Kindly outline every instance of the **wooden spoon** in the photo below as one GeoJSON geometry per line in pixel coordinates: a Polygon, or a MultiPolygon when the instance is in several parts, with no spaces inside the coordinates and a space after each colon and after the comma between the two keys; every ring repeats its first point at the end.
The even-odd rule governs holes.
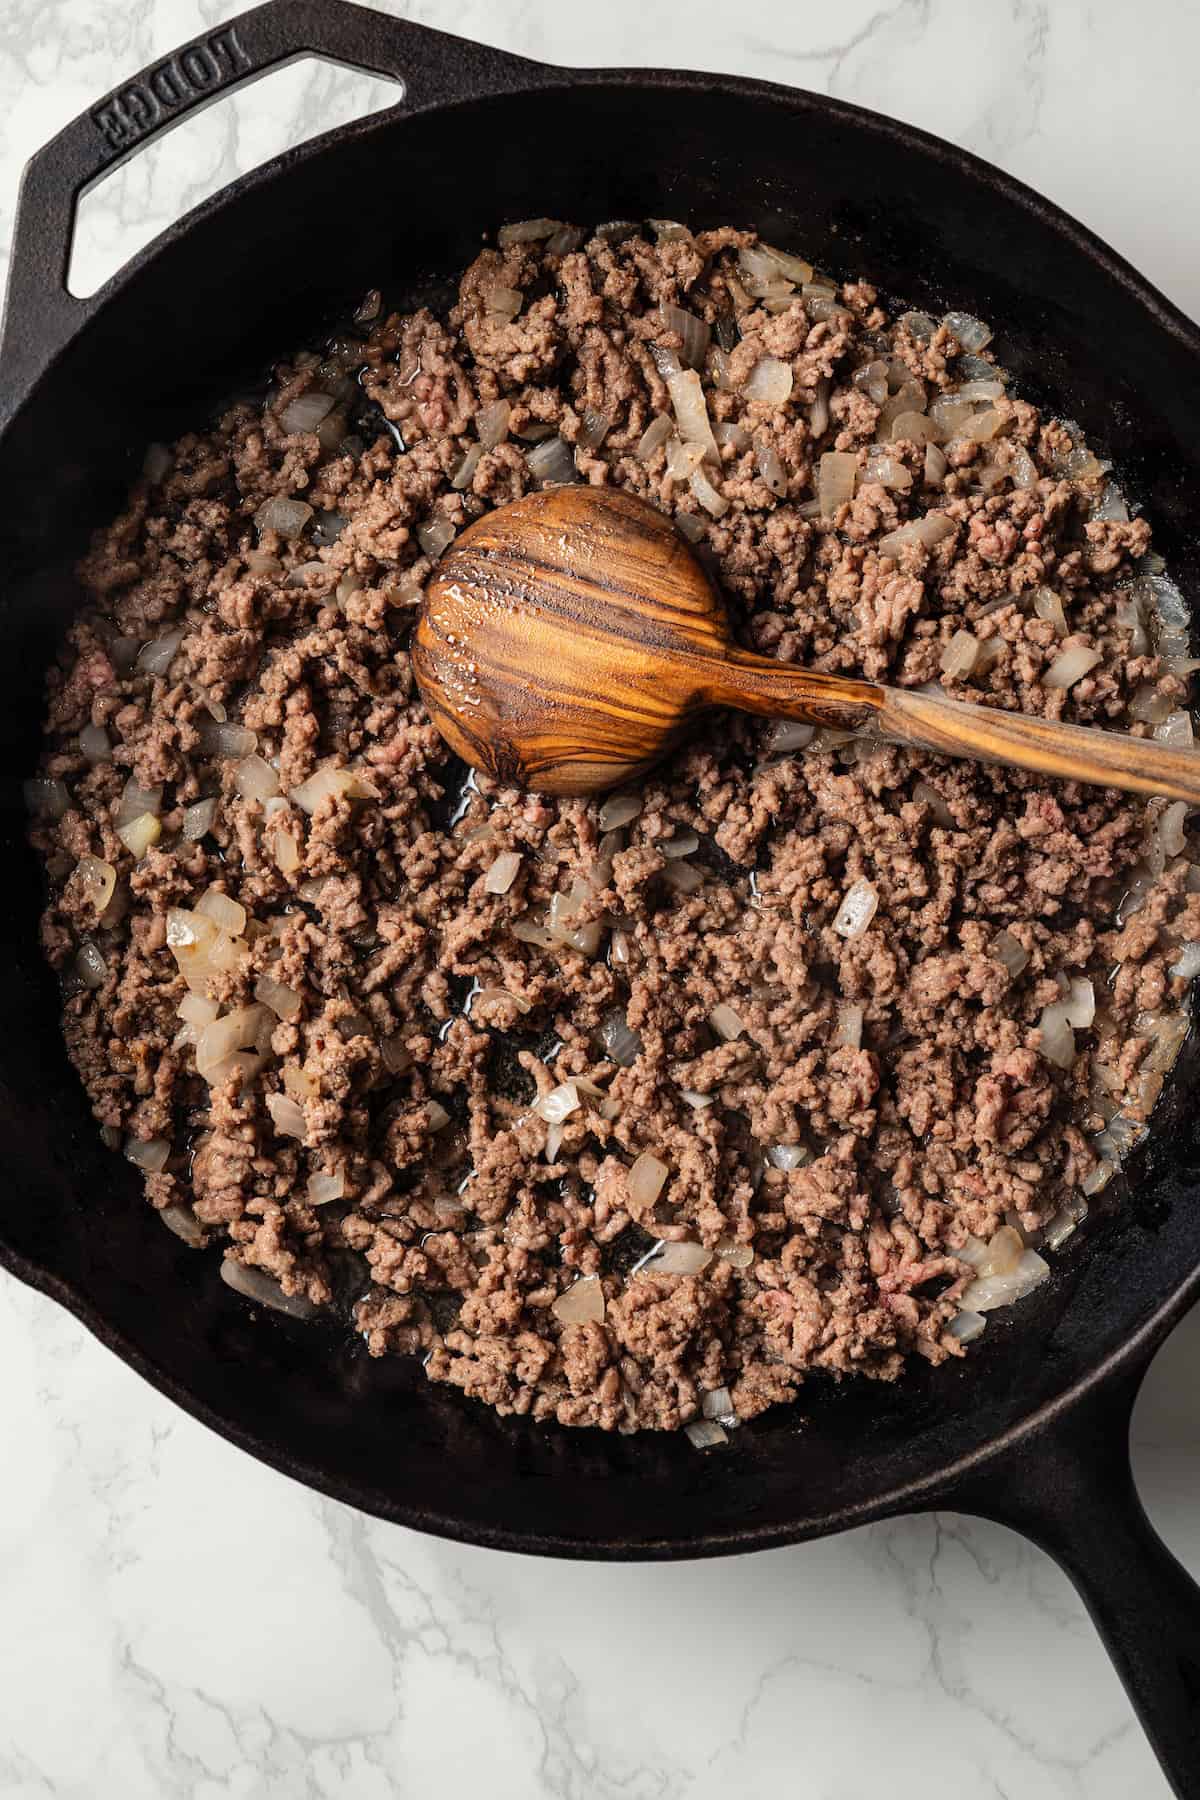
{"type": "Polygon", "coordinates": [[[1200,755],[1154,742],[800,668],[746,652],[733,643],[723,604],[700,562],[662,511],[627,492],[579,485],[544,489],[485,515],[461,532],[429,580],[414,642],[413,667],[425,704],[444,738],[461,757],[502,780],[551,794],[588,794],[625,782],[650,768],[715,707],[857,731],[940,753],[1023,768],[1047,776],[1200,803],[1200,755]]]}

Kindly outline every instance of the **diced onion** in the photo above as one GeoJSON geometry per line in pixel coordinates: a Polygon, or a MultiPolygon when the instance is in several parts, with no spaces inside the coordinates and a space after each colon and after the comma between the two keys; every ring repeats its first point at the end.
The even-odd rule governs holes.
{"type": "Polygon", "coordinates": [[[91,939],[85,937],[81,943],[75,961],[76,971],[81,981],[90,989],[98,989],[103,985],[108,973],[108,966],[101,952],[91,939]]]}
{"type": "Polygon", "coordinates": [[[780,359],[768,356],[761,358],[742,385],[742,394],[748,401],[773,407],[779,407],[785,404],[792,393],[794,377],[790,364],[780,359]]]}
{"type": "Polygon", "coordinates": [[[982,1313],[971,1311],[961,1311],[946,1325],[946,1333],[964,1344],[974,1341],[983,1334],[986,1327],[986,1319],[982,1313]]]}
{"type": "Polygon", "coordinates": [[[102,726],[97,726],[89,723],[79,733],[79,744],[80,752],[89,763],[94,765],[111,761],[112,747],[107,730],[102,726]]]}
{"type": "Polygon", "coordinates": [[[860,937],[868,928],[875,915],[878,905],[878,892],[870,882],[860,879],[853,883],[844,896],[833,922],[833,930],[849,941],[860,937]]]}
{"type": "Polygon", "coordinates": [[[729,1238],[722,1238],[716,1243],[715,1252],[718,1259],[729,1262],[733,1267],[744,1268],[751,1266],[755,1259],[752,1246],[729,1238]]]}
{"type": "Polygon", "coordinates": [[[445,550],[456,534],[454,526],[443,513],[426,521],[417,528],[417,539],[424,554],[432,560],[436,560],[445,550]]]}
{"type": "Polygon", "coordinates": [[[924,479],[929,486],[940,486],[947,472],[948,462],[944,453],[936,444],[929,442],[925,447],[924,479]]]}
{"type": "Polygon", "coordinates": [[[70,807],[71,797],[64,783],[56,778],[36,777],[23,782],[23,796],[27,810],[32,814],[54,820],[61,819],[70,807]]]}
{"type": "Polygon", "coordinates": [[[181,1020],[198,1028],[202,1028],[215,1020],[219,1014],[219,1004],[210,998],[188,992],[180,1003],[177,1012],[181,1020]]]}
{"type": "Polygon", "coordinates": [[[118,828],[147,813],[156,815],[161,811],[162,785],[142,789],[132,776],[127,782],[118,805],[115,821],[118,828]]]}
{"type": "Polygon", "coordinates": [[[924,780],[919,779],[914,783],[913,798],[928,807],[933,818],[942,828],[953,829],[955,822],[951,811],[941,793],[924,780]]]}
{"type": "Polygon", "coordinates": [[[1193,726],[1190,713],[1183,709],[1169,714],[1165,720],[1154,728],[1153,735],[1155,740],[1171,747],[1190,749],[1194,746],[1193,726]]]}
{"type": "Polygon", "coordinates": [[[812,1160],[810,1152],[802,1145],[785,1143],[769,1147],[766,1152],[766,1161],[774,1168],[787,1172],[804,1166],[812,1160]]]}
{"type": "Polygon", "coordinates": [[[704,1450],[720,1447],[728,1443],[728,1436],[722,1425],[714,1419],[701,1418],[690,1422],[684,1426],[684,1433],[694,1448],[704,1450]]]}
{"type": "Polygon", "coordinates": [[[635,449],[635,454],[639,461],[647,462],[654,453],[672,434],[672,421],[667,414],[659,414],[654,417],[644,431],[635,449]]]}
{"type": "Polygon", "coordinates": [[[469,447],[459,462],[451,478],[451,487],[457,491],[464,491],[470,486],[483,453],[482,447],[477,443],[469,447]]]}
{"type": "Polygon", "coordinates": [[[771,753],[778,754],[806,747],[810,744],[817,728],[813,725],[794,721],[780,720],[770,726],[766,735],[765,746],[771,753]]]}
{"type": "Polygon", "coordinates": [[[744,1022],[739,1015],[731,1006],[722,1002],[715,1006],[709,1015],[709,1023],[714,1032],[726,1042],[736,1041],[746,1029],[744,1022]]]}
{"type": "Polygon", "coordinates": [[[627,1182],[630,1199],[637,1211],[644,1211],[656,1203],[668,1178],[669,1171],[666,1165],[648,1151],[643,1151],[635,1160],[628,1171],[627,1182]]]}
{"type": "Polygon", "coordinates": [[[663,1242],[651,1256],[645,1265],[649,1272],[656,1274],[666,1274],[693,1275],[701,1273],[712,1261],[714,1252],[701,1244],[685,1241],[663,1242]]]}
{"type": "Polygon", "coordinates": [[[1184,945],[1175,963],[1171,965],[1168,972],[1173,977],[1190,981],[1200,974],[1200,943],[1193,942],[1184,945]]]}
{"type": "Polygon", "coordinates": [[[889,390],[887,364],[878,358],[856,368],[853,372],[851,378],[852,385],[864,392],[875,405],[881,406],[888,400],[889,390]]]}
{"type": "Polygon", "coordinates": [[[765,440],[761,439],[755,443],[755,460],[759,474],[769,491],[780,498],[787,493],[787,478],[782,464],[773,446],[765,440]]]}
{"type": "Polygon", "coordinates": [[[279,412],[279,421],[286,434],[303,434],[315,432],[317,428],[332,410],[335,402],[332,396],[314,389],[310,389],[290,402],[279,412]]]}
{"type": "Polygon", "coordinates": [[[942,513],[932,512],[886,535],[879,540],[877,547],[880,554],[891,557],[898,557],[905,546],[915,544],[929,550],[945,538],[953,534],[955,527],[953,521],[942,513]]]}
{"type": "Polygon", "coordinates": [[[1087,977],[1071,977],[1069,983],[1069,990],[1062,1003],[1065,1018],[1070,1026],[1079,1029],[1089,1028],[1094,1022],[1096,1007],[1093,983],[1087,977]]]}
{"type": "Polygon", "coordinates": [[[507,224],[499,228],[497,235],[497,242],[502,249],[519,244],[538,241],[551,237],[562,228],[562,221],[544,218],[535,218],[507,224]]]}
{"type": "Polygon", "coordinates": [[[865,463],[861,478],[863,483],[879,484],[893,491],[906,492],[912,488],[912,476],[899,458],[891,453],[888,447],[878,444],[873,444],[867,447],[865,463]]]}
{"type": "Polygon", "coordinates": [[[861,1045],[864,1010],[861,1005],[846,1003],[839,1008],[837,1023],[833,1039],[833,1044],[857,1050],[861,1045]]]}
{"type": "Polygon", "coordinates": [[[481,448],[486,451],[493,449],[507,437],[512,404],[506,399],[500,399],[482,408],[476,418],[476,430],[481,448]]]}
{"type": "Polygon", "coordinates": [[[559,1124],[580,1107],[580,1098],[575,1082],[566,1082],[557,1086],[544,1095],[534,1104],[532,1111],[549,1124],[559,1124]]]}
{"type": "Polygon", "coordinates": [[[560,437],[556,435],[538,444],[527,453],[527,462],[531,474],[541,485],[572,484],[578,479],[572,448],[560,437]]]}
{"type": "Polygon", "coordinates": [[[721,1420],[726,1419],[732,1420],[734,1416],[732,1397],[728,1387],[723,1386],[704,1393],[702,1401],[702,1414],[705,1419],[721,1420]]]}
{"type": "Polygon", "coordinates": [[[202,1248],[206,1241],[205,1233],[191,1207],[181,1204],[174,1204],[158,1210],[158,1217],[165,1227],[192,1248],[202,1248]]]}
{"type": "Polygon", "coordinates": [[[721,517],[728,510],[729,502],[713,485],[701,467],[694,468],[689,477],[689,485],[702,506],[714,517],[721,517]]]}
{"type": "Polygon", "coordinates": [[[678,1089],[679,1097],[692,1109],[698,1111],[704,1110],[713,1105],[714,1097],[710,1094],[705,1094],[685,1088],[678,1089]]]}
{"type": "Polygon", "coordinates": [[[219,929],[227,931],[231,936],[240,937],[245,931],[247,915],[244,906],[211,885],[198,900],[194,909],[197,914],[212,919],[219,929]]]}
{"type": "Polygon", "coordinates": [[[254,514],[254,521],[261,534],[271,530],[290,540],[297,539],[313,516],[313,507],[305,502],[276,495],[262,504],[254,514]]]}
{"type": "Polygon", "coordinates": [[[953,634],[941,653],[940,666],[943,673],[952,676],[968,676],[974,670],[981,648],[979,640],[969,631],[959,630],[953,634]]]}
{"type": "Polygon", "coordinates": [[[1038,618],[1052,623],[1059,636],[1066,636],[1068,627],[1061,597],[1051,590],[1043,587],[1036,590],[1033,597],[1033,609],[1038,618]]]}
{"type": "Polygon", "coordinates": [[[1036,465],[1026,449],[1022,446],[1017,446],[1013,452],[1008,470],[1010,478],[1016,488],[1024,490],[1032,489],[1037,484],[1039,477],[1036,465]]]}
{"type": "Polygon", "coordinates": [[[140,860],[161,836],[161,823],[158,817],[150,813],[145,813],[117,829],[117,835],[135,860],[140,860]]]}
{"type": "Polygon", "coordinates": [[[295,989],[265,973],[257,978],[254,991],[256,999],[266,1005],[280,1019],[288,1020],[296,1018],[302,1009],[302,997],[295,989]]]}
{"type": "Polygon", "coordinates": [[[164,1167],[171,1153],[170,1142],[162,1136],[140,1141],[131,1135],[126,1138],[123,1152],[127,1159],[146,1173],[160,1172],[164,1167]]]}
{"type": "Polygon", "coordinates": [[[521,291],[501,284],[496,284],[483,291],[486,312],[505,321],[512,321],[520,312],[524,297],[521,291]]]}
{"type": "Polygon", "coordinates": [[[316,1172],[310,1175],[307,1182],[306,1195],[309,1204],[313,1206],[321,1206],[344,1197],[345,1185],[344,1176],[340,1171],[335,1173],[316,1172]]]}
{"type": "Polygon", "coordinates": [[[237,764],[234,773],[234,782],[238,792],[247,800],[261,802],[280,793],[279,775],[273,766],[257,753],[247,756],[237,764]]]}
{"type": "Polygon", "coordinates": [[[76,863],[74,877],[98,917],[105,912],[113,896],[116,882],[116,869],[109,862],[90,856],[84,856],[76,863]]]}
{"type": "Polygon", "coordinates": [[[348,799],[380,799],[379,792],[361,773],[353,769],[324,763],[304,783],[290,791],[290,798],[303,811],[310,816],[315,814],[326,799],[335,796],[348,799]]]}
{"type": "Polygon", "coordinates": [[[487,893],[501,895],[507,893],[513,885],[522,863],[522,856],[515,852],[502,852],[490,865],[485,878],[484,886],[487,893]]]}
{"type": "Polygon", "coordinates": [[[894,444],[904,442],[928,446],[932,445],[937,434],[936,428],[929,418],[916,411],[905,411],[896,415],[891,422],[890,442],[894,444]]]}
{"type": "Polygon", "coordinates": [[[592,1275],[580,1277],[555,1299],[550,1310],[563,1325],[602,1323],[605,1316],[605,1301],[600,1277],[592,1275]]]}
{"type": "Polygon", "coordinates": [[[1080,680],[1103,659],[1100,651],[1081,644],[1071,644],[1062,650],[1041,678],[1043,687],[1067,689],[1080,680]]]}
{"type": "Polygon", "coordinates": [[[933,337],[937,329],[936,321],[929,314],[919,311],[909,311],[900,316],[898,322],[917,342],[926,342],[933,337]]]}
{"type": "Polygon", "coordinates": [[[311,1320],[320,1309],[302,1295],[286,1295],[280,1283],[264,1271],[248,1266],[227,1255],[220,1266],[220,1275],[223,1282],[235,1292],[247,1299],[300,1320],[311,1320]]]}
{"type": "Polygon", "coordinates": [[[1036,1251],[1025,1249],[1011,1273],[984,1276],[971,1283],[960,1299],[964,1310],[982,1313],[1011,1304],[1023,1298],[1048,1279],[1051,1273],[1049,1265],[1036,1251]]]}
{"type": "Polygon", "coordinates": [[[136,667],[149,674],[160,675],[166,674],[186,634],[185,628],[179,628],[145,644],[137,656],[136,667]]]}
{"type": "Polygon", "coordinates": [[[1023,972],[1030,960],[1029,954],[1015,937],[1006,930],[1002,930],[992,942],[991,952],[1007,971],[1011,979],[1016,980],[1023,972]]]}
{"type": "Polygon", "coordinates": [[[1067,1017],[1067,1006],[1061,1000],[1045,1007],[1037,1025],[1041,1035],[1041,1054],[1046,1060],[1063,1069],[1070,1069],[1075,1061],[1076,1051],[1073,1032],[1067,1017]]]}
{"type": "Polygon", "coordinates": [[[197,802],[186,808],[183,813],[182,836],[186,841],[197,841],[210,831],[215,818],[218,804],[217,799],[210,797],[197,802]]]}
{"type": "Polygon", "coordinates": [[[437,1100],[430,1100],[427,1104],[427,1118],[428,1128],[431,1133],[436,1133],[444,1128],[450,1121],[450,1114],[437,1100]]]}
{"type": "Polygon", "coordinates": [[[306,1128],[304,1112],[296,1100],[287,1094],[271,1093],[266,1096],[266,1105],[278,1134],[303,1140],[306,1128]]]}
{"type": "Polygon", "coordinates": [[[628,824],[639,815],[642,809],[642,799],[637,795],[617,793],[609,796],[602,802],[597,818],[599,829],[603,832],[621,828],[628,824]]]}
{"type": "Polygon", "coordinates": [[[664,328],[681,338],[681,360],[694,369],[699,369],[703,363],[711,335],[709,326],[691,312],[662,300],[659,305],[659,312],[664,328]]]}
{"type": "Polygon", "coordinates": [[[684,442],[698,444],[716,460],[718,456],[717,447],[713,436],[699,374],[691,369],[667,376],[666,382],[680,435],[684,442]]]}
{"type": "Polygon", "coordinates": [[[660,840],[657,847],[668,860],[691,856],[699,846],[699,837],[693,832],[685,831],[670,839],[660,840]]]}
{"type": "Polygon", "coordinates": [[[949,312],[943,316],[941,323],[957,340],[962,350],[972,352],[979,352],[992,340],[993,332],[986,323],[968,314],[959,312],[949,312]]]}
{"type": "Polygon", "coordinates": [[[831,517],[840,506],[853,498],[858,471],[857,456],[847,453],[827,452],[822,454],[818,465],[817,492],[822,516],[831,517]]]}

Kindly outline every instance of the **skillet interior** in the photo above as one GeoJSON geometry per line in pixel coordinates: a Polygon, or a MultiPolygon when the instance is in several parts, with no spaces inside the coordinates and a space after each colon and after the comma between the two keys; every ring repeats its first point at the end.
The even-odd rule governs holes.
{"type": "MultiPolygon", "coordinates": [[[[313,331],[375,284],[393,305],[448,298],[447,282],[499,220],[543,213],[582,220],[673,215],[697,224],[748,222],[842,276],[860,271],[911,305],[964,307],[997,323],[1000,353],[1028,396],[1075,417],[1117,464],[1186,593],[1200,591],[1187,503],[1200,478],[1198,336],[1087,238],[971,160],[870,115],[766,86],[701,76],[555,78],[544,91],[377,119],[273,166],[209,205],[112,285],[107,303],[21,411],[1,443],[4,566],[3,763],[14,777],[29,771],[38,735],[41,668],[78,597],[67,572],[84,533],[117,510],[147,441],[183,431],[273,353],[311,341],[313,331]]],[[[215,1257],[188,1252],[147,1216],[133,1171],[102,1149],[58,1037],[56,993],[36,949],[37,875],[15,803],[3,813],[10,884],[0,967],[0,1123],[8,1176],[0,1206],[0,1257],[58,1296],[137,1368],[217,1429],[305,1481],[403,1523],[512,1548],[586,1555],[692,1555],[800,1537],[904,1504],[1096,1369],[1174,1299],[1200,1263],[1200,1147],[1178,1090],[1119,1218],[1089,1227],[1057,1261],[1054,1281],[994,1325],[967,1362],[935,1373],[916,1366],[900,1387],[812,1385],[797,1408],[766,1414],[720,1455],[699,1456],[681,1439],[619,1439],[507,1421],[439,1389],[399,1361],[370,1362],[335,1329],[255,1316],[216,1279],[215,1257]]]]}

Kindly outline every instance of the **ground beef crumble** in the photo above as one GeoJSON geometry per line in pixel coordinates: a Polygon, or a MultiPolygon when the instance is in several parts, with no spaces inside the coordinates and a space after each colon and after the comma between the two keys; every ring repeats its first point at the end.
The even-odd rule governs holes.
{"type": "Polygon", "coordinates": [[[722,581],[743,643],[769,656],[1143,733],[1186,707],[1186,679],[1147,628],[1155,577],[1145,522],[1128,516],[1075,429],[1010,396],[994,363],[918,314],[889,322],[869,284],[763,283],[750,233],[663,228],[660,237],[561,231],[479,254],[448,316],[368,314],[361,330],[277,366],[271,392],[151,456],[122,516],[97,536],[79,572],[88,599],[52,672],[35,842],[47,861],[44,950],[64,979],[66,1043],[110,1143],[140,1146],[150,1203],[191,1243],[212,1243],[294,1310],[346,1301],[371,1352],[422,1355],[429,1375],[503,1411],[622,1431],[684,1425],[721,1389],[742,1420],[792,1396],[812,1372],[893,1379],[914,1352],[936,1364],[963,1349],[949,1327],[975,1271],[955,1253],[1014,1225],[1029,1240],[1094,1184],[1111,1115],[1144,1120],[1163,1081],[1156,1029],[1183,1004],[1179,944],[1200,941],[1200,904],[1178,845],[1156,850],[1153,805],[826,733],[804,747],[747,718],[723,719],[647,779],[618,829],[601,801],[550,801],[470,776],[447,753],[415,695],[406,648],[423,581],[449,533],[536,485],[529,455],[557,436],[582,479],[639,493],[673,515],[722,581]],[[683,336],[678,306],[712,330],[698,357],[720,459],[706,463],[710,510],[666,426],[683,336]],[[1041,1012],[1082,976],[1102,1000],[1067,1069],[1043,1054],[1041,1012]],[[949,401],[965,381],[982,385],[935,446],[891,435],[891,419],[949,401]],[[196,1071],[209,1001],[248,1013],[213,1086],[196,1071]],[[815,498],[828,452],[857,458],[856,493],[827,514],[815,498]],[[188,986],[186,922],[202,897],[221,952],[188,986]],[[834,928],[844,895],[866,882],[879,905],[861,936],[834,928]],[[787,399],[751,400],[740,390],[765,358],[789,372],[787,399]],[[1045,678],[1072,645],[1097,655],[1068,690],[1045,678]],[[943,673],[949,642],[966,631],[978,644],[970,673],[943,673]],[[703,1246],[690,1272],[667,1272],[653,1246],[703,1246]],[[936,544],[887,535],[930,512],[944,523],[936,544]],[[581,1318],[560,1300],[583,1277],[594,1300],[581,1318]],[[520,859],[503,893],[485,879],[506,852],[520,859]],[[646,1154],[665,1171],[652,1196],[634,1166],[646,1154]]]}

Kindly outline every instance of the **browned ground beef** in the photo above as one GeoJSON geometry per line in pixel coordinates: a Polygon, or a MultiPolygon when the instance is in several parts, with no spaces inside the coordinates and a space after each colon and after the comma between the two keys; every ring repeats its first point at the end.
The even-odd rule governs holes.
{"type": "Polygon", "coordinates": [[[556,802],[462,777],[415,698],[406,649],[435,521],[454,527],[527,491],[536,428],[603,442],[574,452],[580,479],[642,493],[678,517],[720,574],[745,645],[786,661],[947,689],[1001,707],[1127,728],[1134,693],[1152,717],[1183,706],[1185,689],[1126,611],[1148,526],[1099,501],[1106,482],[1074,432],[1006,394],[977,401],[978,443],[958,421],[939,455],[905,439],[879,464],[880,391],[916,380],[916,410],[985,368],[944,326],[890,324],[864,281],[828,294],[748,293],[737,253],[752,237],[725,230],[571,244],[571,234],[480,253],[445,320],[423,310],[280,365],[265,404],[242,403],[161,454],[80,568],[88,600],[51,675],[44,775],[65,782],[70,805],[33,828],[50,876],[44,949],[64,978],[67,1047],[111,1141],[152,1141],[146,1195],[176,1229],[278,1282],[260,1291],[323,1304],[350,1279],[354,1321],[373,1352],[423,1353],[429,1375],[501,1409],[610,1429],[671,1428],[696,1417],[705,1391],[727,1387],[742,1419],[791,1396],[813,1370],[894,1379],[912,1351],[936,1363],[962,1347],[946,1330],[972,1273],[953,1253],[1009,1220],[1033,1238],[1097,1166],[1093,1135],[1117,1107],[1143,1118],[1162,1078],[1144,1074],[1156,1023],[1185,993],[1167,967],[1200,931],[1200,901],[1174,858],[1122,927],[1116,904],[1146,850],[1146,808],[1119,796],[841,739],[775,754],[769,725],[723,717],[641,786],[639,814],[606,839],[597,800],[556,802]],[[258,1008],[215,1087],[196,1073],[198,1022],[180,1027],[186,984],[168,938],[210,888],[239,902],[249,919],[205,994],[228,1010],[253,1005],[261,976],[284,986],[284,1019],[258,1008]],[[642,433],[671,406],[661,370],[683,346],[659,306],[682,304],[715,329],[703,385],[713,423],[737,425],[707,468],[721,516],[702,508],[668,443],[639,459],[642,433]],[[1037,1022],[1065,978],[1091,974],[1104,1004],[1068,1070],[1046,1060],[1037,1022]],[[161,836],[137,861],[116,831],[129,779],[161,791],[161,836]],[[829,518],[813,505],[819,456],[857,453],[859,491],[829,518]],[[1038,590],[1060,598],[1069,645],[1094,646],[1101,660],[1067,691],[1042,683],[1064,641],[1038,590]],[[697,1243],[713,1254],[695,1275],[634,1267],[658,1241],[697,1243]],[[309,812],[290,795],[328,761],[355,767],[357,794],[330,792],[309,812]],[[551,1163],[536,1098],[585,1077],[551,1163]],[[787,401],[755,404],[738,390],[765,355],[792,371],[787,401]],[[483,408],[509,400],[505,433],[454,484],[483,408]],[[858,938],[832,928],[854,882],[871,883],[879,910],[858,938]],[[932,510],[951,523],[940,543],[879,547],[885,533],[932,510]],[[964,629],[985,645],[971,678],[940,677],[942,651],[964,629]],[[271,496],[295,496],[314,510],[286,537],[254,517],[271,496]],[[581,1276],[599,1276],[589,1319],[564,1323],[552,1305],[581,1276]],[[272,800],[245,797],[247,737],[216,728],[225,717],[254,738],[272,800]],[[609,1060],[599,1033],[615,1013],[637,1034],[631,1067],[609,1060]],[[117,895],[97,920],[81,857],[113,866],[117,895]],[[138,644],[183,632],[165,674],[130,665],[138,644]],[[287,431],[293,401],[318,391],[334,397],[318,429],[287,431]],[[555,895],[574,895],[570,943],[538,932],[555,895]],[[199,842],[182,836],[185,809],[212,796],[216,816],[199,842]],[[643,1151],[666,1167],[654,1201],[628,1173],[643,1151]],[[506,893],[487,892],[486,871],[508,850],[521,862],[506,893]],[[78,734],[103,726],[111,759],[85,761],[78,734]],[[737,1014],[732,1042],[709,1023],[718,1006],[737,1014]],[[673,861],[662,846],[692,833],[697,848],[673,861]]]}

